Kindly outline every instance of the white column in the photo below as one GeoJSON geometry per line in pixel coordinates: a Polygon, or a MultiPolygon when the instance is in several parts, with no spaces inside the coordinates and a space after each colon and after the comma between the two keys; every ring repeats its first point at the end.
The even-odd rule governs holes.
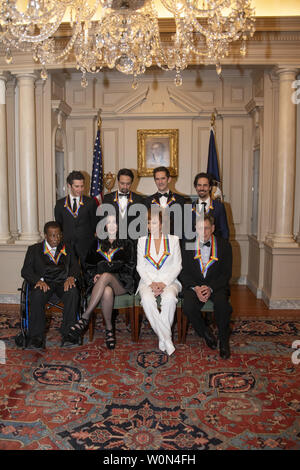
{"type": "Polygon", "coordinates": [[[36,127],[35,104],[35,85],[36,75],[28,73],[21,73],[16,75],[18,80],[19,92],[19,166],[20,188],[21,229],[20,239],[16,243],[34,243],[40,239],[38,227],[38,211],[37,188],[37,172],[36,149],[36,127]]]}
{"type": "Polygon", "coordinates": [[[277,71],[279,78],[279,106],[278,111],[279,115],[278,126],[278,148],[276,160],[276,193],[275,232],[272,237],[272,246],[295,246],[295,242],[293,238],[293,223],[295,182],[296,160],[296,106],[292,99],[294,91],[292,85],[296,78],[298,71],[297,69],[285,67],[280,67],[277,71]]]}
{"type": "Polygon", "coordinates": [[[5,75],[0,74],[0,243],[7,243],[11,238],[9,230],[9,216],[8,193],[8,179],[7,156],[7,134],[6,111],[6,81],[7,79],[5,75]]]}

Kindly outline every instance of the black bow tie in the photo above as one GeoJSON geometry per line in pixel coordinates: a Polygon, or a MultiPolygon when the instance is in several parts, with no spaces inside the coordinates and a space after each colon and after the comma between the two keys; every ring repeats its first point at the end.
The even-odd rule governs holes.
{"type": "Polygon", "coordinates": [[[158,193],[159,200],[161,197],[165,197],[168,198],[169,197],[169,193],[167,193],[161,194],[163,193],[158,193]]]}
{"type": "Polygon", "coordinates": [[[124,197],[129,198],[129,193],[125,194],[123,193],[119,193],[119,197],[124,197]]]}
{"type": "Polygon", "coordinates": [[[209,241],[205,242],[207,243],[202,243],[201,246],[202,247],[206,246],[209,247],[211,246],[211,242],[209,241]]]}

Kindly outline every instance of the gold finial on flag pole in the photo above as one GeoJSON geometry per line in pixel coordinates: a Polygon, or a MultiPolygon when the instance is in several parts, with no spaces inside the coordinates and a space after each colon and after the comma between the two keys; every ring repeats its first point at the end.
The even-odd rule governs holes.
{"type": "Polygon", "coordinates": [[[102,110],[101,107],[98,111],[97,118],[97,123],[99,130],[102,124],[102,120],[101,115],[102,110]]]}
{"type": "Polygon", "coordinates": [[[211,127],[213,127],[214,129],[215,123],[215,115],[213,112],[211,115],[211,127]]]}

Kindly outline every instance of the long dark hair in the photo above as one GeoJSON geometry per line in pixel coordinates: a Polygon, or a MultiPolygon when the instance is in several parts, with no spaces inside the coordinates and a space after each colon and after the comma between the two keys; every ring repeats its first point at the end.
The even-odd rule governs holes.
{"type": "MultiPolygon", "coordinates": [[[[111,244],[110,242],[108,238],[108,237],[104,239],[98,239],[102,250],[106,252],[110,249],[113,248],[113,249],[124,245],[124,240],[120,239],[119,236],[119,226],[116,220],[117,229],[116,234],[116,239],[111,244]]],[[[107,233],[107,228],[105,223],[104,231],[107,233]]],[[[108,215],[107,218],[109,217],[108,215]]]]}

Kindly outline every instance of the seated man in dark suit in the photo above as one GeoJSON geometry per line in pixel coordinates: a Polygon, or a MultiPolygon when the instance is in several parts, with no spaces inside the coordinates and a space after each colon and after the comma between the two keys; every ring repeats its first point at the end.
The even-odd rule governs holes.
{"type": "Polygon", "coordinates": [[[64,305],[61,331],[64,341],[69,340],[66,336],[71,325],[75,323],[78,310],[79,298],[79,293],[75,283],[80,275],[80,270],[78,262],[72,250],[71,246],[62,242],[62,232],[60,226],[57,222],[52,221],[45,224],[44,229],[45,238],[43,242],[37,243],[28,248],[21,274],[24,279],[30,284],[31,289],[29,295],[30,311],[28,332],[30,345],[39,348],[43,347],[45,343],[45,306],[47,302],[54,293],[61,299],[64,305]]]}
{"type": "Polygon", "coordinates": [[[168,232],[172,235],[177,235],[181,240],[183,236],[184,223],[183,225],[184,211],[185,197],[177,193],[172,192],[169,188],[171,181],[171,177],[169,169],[163,166],[154,168],[153,172],[154,180],[158,191],[147,198],[146,202],[149,209],[153,205],[160,207],[163,209],[165,223],[167,221],[169,228],[168,232]]]}
{"type": "Polygon", "coordinates": [[[229,240],[229,229],[228,224],[227,217],[224,205],[220,200],[216,199],[212,199],[211,195],[212,187],[212,180],[209,174],[205,173],[200,173],[195,176],[194,182],[194,186],[196,191],[198,195],[198,200],[193,202],[193,225],[195,224],[196,218],[196,214],[203,212],[213,216],[215,223],[215,235],[223,238],[229,240]]]}
{"type": "Polygon", "coordinates": [[[230,356],[229,340],[230,328],[229,324],[232,308],[229,299],[230,292],[229,283],[232,273],[232,251],[230,243],[228,241],[213,235],[215,229],[214,220],[210,215],[206,214],[199,218],[196,223],[196,238],[192,241],[185,241],[182,256],[182,260],[183,268],[179,278],[183,285],[184,305],[183,309],[184,313],[189,319],[198,335],[204,338],[208,346],[215,350],[217,346],[217,341],[209,327],[205,323],[200,310],[209,298],[213,301],[215,317],[218,329],[220,344],[220,357],[227,360],[230,356]]]}

